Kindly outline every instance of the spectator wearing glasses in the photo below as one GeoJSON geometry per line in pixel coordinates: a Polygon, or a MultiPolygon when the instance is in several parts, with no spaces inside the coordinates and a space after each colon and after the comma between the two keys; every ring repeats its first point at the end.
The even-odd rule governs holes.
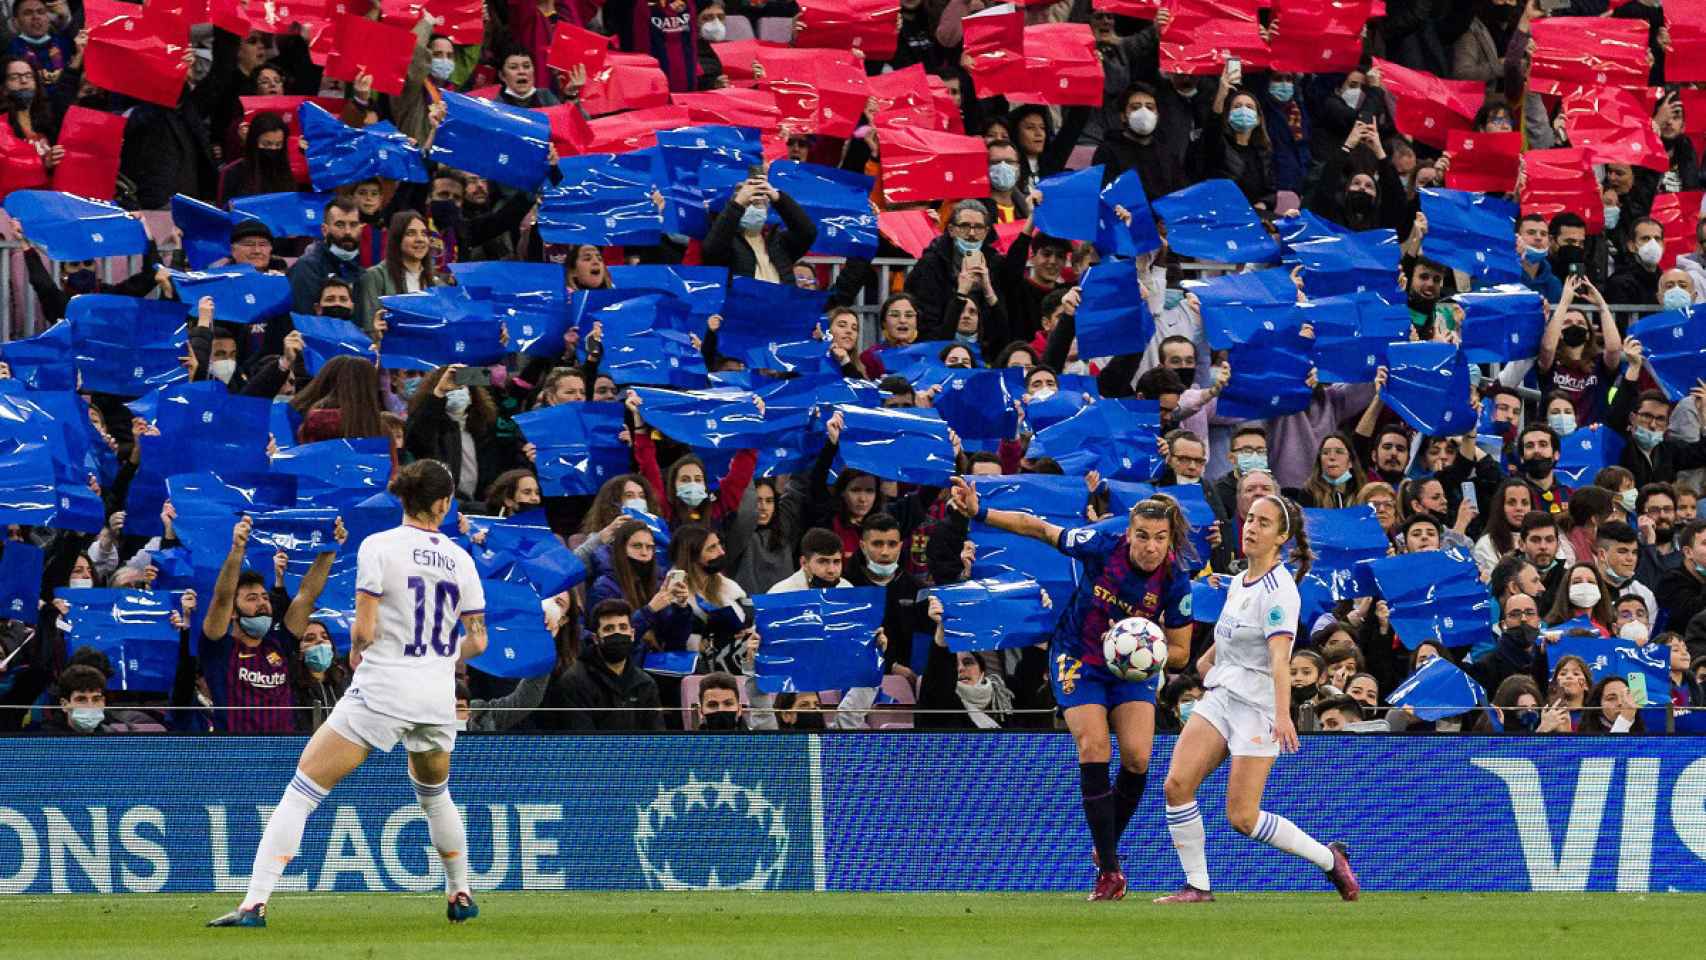
{"type": "MultiPolygon", "coordinates": [[[[1619,463],[1632,473],[1638,486],[1674,482],[1678,472],[1706,467],[1706,437],[1685,443],[1668,435],[1673,407],[1662,391],[1641,388],[1645,351],[1640,341],[1631,339],[1623,344],[1626,368],[1607,415],[1606,424],[1627,440],[1619,463]]],[[[1690,396],[1697,416],[1706,423],[1706,387],[1695,387],[1690,396]]]]}
{"type": "Polygon", "coordinates": [[[261,272],[283,274],[287,267],[282,259],[274,256],[274,238],[269,228],[258,219],[245,219],[231,228],[229,258],[220,264],[215,262],[214,266],[237,265],[248,265],[261,272]]]}
{"type": "Polygon", "coordinates": [[[817,235],[816,224],[794,200],[770,184],[766,177],[759,175],[742,182],[712,224],[702,246],[707,265],[728,267],[731,277],[740,276],[776,283],[792,277],[795,262],[809,251],[817,235]],[[783,222],[781,229],[766,227],[766,220],[772,207],[783,222]]]}
{"type": "Polygon", "coordinates": [[[953,205],[944,234],[929,244],[907,276],[906,291],[917,300],[919,313],[929,323],[945,322],[950,330],[957,326],[958,316],[948,317],[956,292],[971,299],[981,312],[995,307],[1001,302],[996,292],[994,277],[1003,257],[994,248],[989,211],[979,200],[963,200],[953,205]]]}
{"type": "Polygon", "coordinates": [[[309,246],[288,271],[294,312],[306,314],[319,313],[319,297],[328,279],[337,278],[346,284],[346,291],[359,288],[363,269],[359,262],[361,223],[359,208],[353,199],[338,197],[327,203],[323,210],[321,225],[321,238],[309,246]]]}

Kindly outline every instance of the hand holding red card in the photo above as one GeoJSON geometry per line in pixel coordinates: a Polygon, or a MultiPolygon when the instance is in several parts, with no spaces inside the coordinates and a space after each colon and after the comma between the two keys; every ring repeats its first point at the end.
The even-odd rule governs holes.
{"type": "Polygon", "coordinates": [[[162,106],[177,106],[189,69],[189,25],[182,19],[159,10],[136,16],[119,16],[91,28],[85,55],[86,80],[93,85],[162,106]]]}
{"type": "Polygon", "coordinates": [[[1447,150],[1452,156],[1444,184],[1450,189],[1484,192],[1508,193],[1515,191],[1522,152],[1522,134],[1516,132],[1502,133],[1479,131],[1451,130],[1448,135],[1447,150]]]}
{"type": "Polygon", "coordinates": [[[93,199],[113,200],[126,120],[121,116],[74,105],[68,108],[62,123],[57,145],[64,148],[64,156],[52,172],[52,189],[93,199]]]}

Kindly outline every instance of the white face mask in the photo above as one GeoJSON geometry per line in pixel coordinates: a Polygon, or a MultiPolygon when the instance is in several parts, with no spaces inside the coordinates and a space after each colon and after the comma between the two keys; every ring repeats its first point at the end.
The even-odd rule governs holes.
{"type": "Polygon", "coordinates": [[[1570,601],[1573,606],[1584,609],[1593,607],[1599,602],[1601,595],[1599,587],[1592,583],[1573,584],[1569,587],[1568,596],[1570,601]]]}
{"type": "Polygon", "coordinates": [[[726,23],[721,20],[711,20],[703,23],[700,28],[700,36],[709,43],[720,43],[726,39],[726,23]]]}
{"type": "Polygon", "coordinates": [[[1341,99],[1353,110],[1360,108],[1363,99],[1364,93],[1361,88],[1345,89],[1340,94],[1341,99]]]}
{"type": "Polygon", "coordinates": [[[1128,114],[1128,125],[1133,132],[1140,136],[1146,136],[1154,132],[1158,122],[1158,116],[1157,112],[1146,107],[1141,107],[1128,114]]]}
{"type": "Polygon", "coordinates": [[[1643,646],[1649,638],[1649,631],[1646,625],[1636,619],[1623,624],[1618,631],[1618,637],[1643,646]]]}
{"type": "Polygon", "coordinates": [[[69,578],[67,586],[71,589],[85,589],[93,587],[93,581],[89,578],[69,578]]]}
{"type": "Polygon", "coordinates": [[[630,498],[622,501],[622,506],[628,509],[650,513],[647,501],[643,498],[630,498]]]}
{"type": "Polygon", "coordinates": [[[1639,245],[1637,253],[1642,263],[1649,267],[1656,266],[1662,257],[1664,247],[1660,241],[1653,239],[1648,239],[1639,245]]]}
{"type": "Polygon", "coordinates": [[[236,359],[222,359],[209,362],[208,370],[209,376],[222,383],[229,384],[236,371],[236,359]]]}

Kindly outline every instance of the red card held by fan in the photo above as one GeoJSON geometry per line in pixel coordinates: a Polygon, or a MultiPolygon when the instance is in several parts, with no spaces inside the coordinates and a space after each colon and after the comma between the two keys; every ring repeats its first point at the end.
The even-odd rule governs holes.
{"type": "Polygon", "coordinates": [[[1362,52],[1362,34],[1370,15],[1371,0],[1273,0],[1273,29],[1270,35],[1270,68],[1274,70],[1304,73],[1350,72],[1358,65],[1362,52]]]}
{"type": "Polygon", "coordinates": [[[912,127],[887,127],[879,131],[882,193],[886,204],[926,202],[987,196],[990,189],[986,146],[981,138],[912,127]]]}
{"type": "Polygon", "coordinates": [[[1004,95],[1025,90],[1029,79],[1026,58],[1024,12],[1016,6],[1003,4],[964,17],[962,21],[964,61],[980,96],[1004,95]]]}
{"type": "Polygon", "coordinates": [[[1508,193],[1515,190],[1522,149],[1522,134],[1515,132],[1504,133],[1454,130],[1448,133],[1447,151],[1452,155],[1444,184],[1450,189],[1483,192],[1508,193]]]}
{"type": "Polygon", "coordinates": [[[1027,27],[1025,33],[1026,87],[1016,93],[1015,98],[1027,102],[1063,106],[1098,106],[1102,103],[1104,82],[1102,66],[1090,28],[1087,24],[1065,23],[1049,23],[1027,27]]]}
{"type": "Polygon", "coordinates": [[[585,152],[595,138],[589,122],[585,119],[577,105],[570,103],[540,109],[549,118],[552,140],[560,157],[574,156],[585,152]]]}
{"type": "Polygon", "coordinates": [[[1665,58],[1665,82],[1670,83],[1706,83],[1706,4],[1684,1],[1665,4],[1663,11],[1671,46],[1665,58]]]}
{"type": "Polygon", "coordinates": [[[624,153],[656,146],[656,132],[691,125],[690,113],[686,108],[668,105],[662,107],[643,109],[595,119],[588,123],[594,138],[586,146],[582,153],[624,153]]]}
{"type": "Polygon", "coordinates": [[[1244,76],[1265,67],[1269,54],[1268,44],[1261,36],[1259,25],[1252,19],[1215,18],[1187,21],[1184,26],[1176,19],[1159,45],[1161,70],[1165,72],[1196,75],[1211,75],[1221,73],[1228,59],[1239,59],[1244,76]]]}
{"type": "Polygon", "coordinates": [[[119,166],[126,119],[122,116],[73,105],[69,107],[63,119],[57,143],[64,151],[64,156],[55,168],[51,178],[52,189],[93,199],[112,200],[119,166]]]}
{"type": "Polygon", "coordinates": [[[0,200],[15,190],[42,188],[48,186],[49,181],[40,153],[34,144],[11,133],[9,125],[0,124],[0,200]]]}
{"type": "Polygon", "coordinates": [[[907,209],[896,211],[879,212],[878,217],[878,228],[880,235],[915,259],[920,258],[926,248],[942,232],[928,209],[907,209]]]}
{"type": "Polygon", "coordinates": [[[1662,173],[1669,169],[1670,162],[1663,143],[1651,120],[1653,110],[1643,91],[1606,87],[1577,90],[1564,99],[1563,108],[1566,134],[1570,144],[1588,149],[1588,156],[1592,163],[1623,163],[1646,167],[1662,173]]]}
{"type": "Polygon", "coordinates": [[[566,75],[577,65],[585,67],[586,75],[589,79],[602,70],[608,57],[611,38],[601,35],[566,22],[558,22],[547,55],[547,66],[566,75]]]}
{"type": "Polygon", "coordinates": [[[1530,65],[1529,92],[1550,95],[1564,95],[1580,89],[1607,86],[1646,87],[1652,60],[1647,44],[1648,26],[1641,20],[1599,17],[1549,17],[1535,22],[1532,27],[1534,50],[1530,65]]]}
{"type": "Polygon", "coordinates": [[[416,39],[411,29],[391,23],[374,22],[361,17],[346,14],[332,21],[337,40],[325,68],[325,77],[352,83],[364,72],[373,78],[373,90],[395,96],[402,92],[408,67],[413,57],[416,39]]]}
{"type": "Polygon", "coordinates": [[[900,6],[899,0],[801,0],[793,46],[810,48],[814,47],[858,51],[868,61],[885,61],[893,58],[897,50],[900,6]]]}
{"type": "Polygon", "coordinates": [[[1450,81],[1388,61],[1376,59],[1373,64],[1378,68],[1382,86],[1395,100],[1394,122],[1400,132],[1437,148],[1445,149],[1450,130],[1472,130],[1474,117],[1485,97],[1485,85],[1477,81],[1450,81]]]}
{"type": "Polygon", "coordinates": [[[670,101],[668,80],[653,58],[647,55],[613,51],[608,54],[604,68],[588,80],[581,93],[579,102],[590,115],[599,116],[625,110],[649,109],[668,105],[670,101]]]}
{"type": "Polygon", "coordinates": [[[95,86],[162,106],[177,106],[189,69],[187,61],[189,26],[183,19],[157,11],[138,17],[117,17],[91,29],[85,56],[86,80],[95,86]]]}
{"type": "Polygon", "coordinates": [[[1104,12],[1116,15],[1148,20],[1153,20],[1158,12],[1165,4],[1165,0],[1092,0],[1092,10],[1096,12],[1104,12]]]}
{"type": "Polygon", "coordinates": [[[1567,147],[1543,150],[1530,150],[1521,155],[1523,189],[1519,198],[1522,212],[1539,214],[1549,219],[1561,212],[1571,212],[1583,217],[1591,234],[1604,230],[1604,209],[1599,185],[1584,147],[1567,147]]]}
{"type": "Polygon", "coordinates": [[[755,128],[762,133],[778,132],[780,125],[780,115],[774,94],[768,91],[727,88],[703,92],[673,94],[670,99],[672,105],[688,108],[692,125],[725,125],[755,128]]]}

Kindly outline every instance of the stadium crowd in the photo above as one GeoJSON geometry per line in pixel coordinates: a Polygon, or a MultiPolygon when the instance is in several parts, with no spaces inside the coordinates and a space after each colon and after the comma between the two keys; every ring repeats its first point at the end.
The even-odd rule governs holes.
{"type": "MultiPolygon", "coordinates": [[[[1280,492],[1307,508],[1318,549],[1363,552],[1322,581],[1290,666],[1303,731],[1672,732],[1706,705],[1706,523],[1699,511],[1706,399],[1706,240],[1699,152],[1706,110],[1706,19],[1679,0],[1105,0],[995,7],[982,0],[375,2],[342,18],[309,0],[277,24],[271,6],[9,0],[0,188],[7,194],[12,323],[0,355],[0,602],[0,715],[8,732],[311,731],[349,685],[347,572],[358,537],[395,522],[384,474],[417,457],[443,460],[458,484],[451,533],[533,604],[511,641],[530,670],[476,662],[457,691],[471,731],[856,728],[1052,728],[1046,620],[1072,589],[1070,561],[1025,551],[950,508],[949,473],[1063,525],[1122,523],[1133,502],[1159,492],[1187,509],[1204,591],[1242,569],[1238,529],[1253,498],[1280,492]],[[831,690],[802,689],[756,625],[770,594],[880,589],[882,627],[834,656],[881,658],[881,683],[831,690]],[[531,188],[504,174],[461,117],[485,101],[550,118],[531,188]],[[36,202],[56,189],[113,202],[151,230],[138,256],[61,259],[51,249],[109,209],[36,202]],[[978,613],[951,587],[1042,585],[1021,630],[955,627],[978,613]],[[1428,702],[1397,695],[1438,660],[1464,681],[1428,702]],[[1199,238],[1243,224],[1265,253],[1211,257],[1199,238]],[[1417,599],[1380,558],[1416,555],[1440,588],[1417,599]],[[868,199],[851,219],[826,210],[814,183],[850,184],[868,199]],[[1329,377],[1326,362],[1380,341],[1379,360],[1329,377]],[[1505,232],[1489,242],[1461,217],[1463,193],[1505,232]],[[700,130],[690,164],[668,158],[680,127],[700,130]],[[284,291],[273,309],[242,310],[258,290],[284,291]],[[181,45],[126,46],[115,27],[181,45]],[[502,344],[466,349],[461,330],[502,344]]],[[[1190,669],[1166,679],[1158,722],[1176,730],[1204,691],[1190,669]]]]}

